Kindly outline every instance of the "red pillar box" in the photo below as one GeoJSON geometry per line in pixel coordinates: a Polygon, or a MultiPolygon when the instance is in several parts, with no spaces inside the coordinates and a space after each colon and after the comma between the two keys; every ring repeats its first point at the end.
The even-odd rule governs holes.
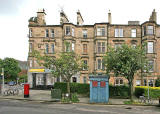
{"type": "Polygon", "coordinates": [[[29,98],[29,84],[24,84],[24,98],[29,98]]]}

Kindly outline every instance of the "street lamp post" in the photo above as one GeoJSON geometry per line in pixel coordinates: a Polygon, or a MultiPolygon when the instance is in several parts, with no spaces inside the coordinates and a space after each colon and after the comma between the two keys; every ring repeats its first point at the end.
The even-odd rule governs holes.
{"type": "Polygon", "coordinates": [[[2,68],[2,74],[1,72],[2,78],[2,96],[4,93],[4,68],[2,68]]]}

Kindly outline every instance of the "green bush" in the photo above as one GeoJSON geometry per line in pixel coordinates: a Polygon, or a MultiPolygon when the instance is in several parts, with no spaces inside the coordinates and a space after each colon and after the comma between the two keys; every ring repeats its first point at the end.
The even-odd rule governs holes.
{"type": "MultiPolygon", "coordinates": [[[[90,90],[89,85],[89,84],[75,83],[70,83],[70,84],[71,93],[84,94],[88,94],[90,90]]],[[[54,85],[54,89],[61,89],[62,94],[63,93],[67,93],[67,83],[61,82],[56,82],[54,85]]]]}
{"type": "Polygon", "coordinates": [[[139,96],[143,96],[145,92],[145,89],[144,88],[140,88],[136,87],[135,90],[135,92],[134,93],[137,98],[139,98],[139,96]]]}
{"type": "Polygon", "coordinates": [[[156,80],[155,85],[156,87],[160,87],[160,78],[156,80]]]}
{"type": "MultiPolygon", "coordinates": [[[[126,98],[130,97],[129,96],[129,90],[128,86],[114,86],[110,85],[109,88],[109,93],[110,97],[126,98]]],[[[88,96],[89,96],[90,92],[90,88],[89,84],[75,83],[70,83],[71,93],[84,94],[88,96]]],[[[67,83],[61,82],[56,82],[54,85],[54,89],[61,89],[62,94],[63,93],[67,93],[67,83]]]]}
{"type": "MultiPolygon", "coordinates": [[[[144,95],[144,96],[148,96],[148,87],[146,86],[139,86],[135,87],[135,96],[139,98],[139,96],[144,95]]],[[[151,98],[159,98],[160,96],[160,87],[149,87],[149,94],[151,98]]]]}
{"type": "Polygon", "coordinates": [[[71,96],[71,101],[74,103],[80,102],[79,101],[77,94],[78,93],[73,93],[71,96]]]}
{"type": "Polygon", "coordinates": [[[128,98],[129,96],[129,87],[127,86],[114,86],[110,85],[109,88],[109,96],[112,97],[124,98],[128,98]]]}

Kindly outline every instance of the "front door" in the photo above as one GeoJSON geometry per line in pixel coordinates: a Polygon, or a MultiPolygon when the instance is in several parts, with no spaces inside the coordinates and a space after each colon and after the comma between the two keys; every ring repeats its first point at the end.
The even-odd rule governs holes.
{"type": "Polygon", "coordinates": [[[36,88],[36,73],[32,73],[33,81],[33,88],[36,88]]]}

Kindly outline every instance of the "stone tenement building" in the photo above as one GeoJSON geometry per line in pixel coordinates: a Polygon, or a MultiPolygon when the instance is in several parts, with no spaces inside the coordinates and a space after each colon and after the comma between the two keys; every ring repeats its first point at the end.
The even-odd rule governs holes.
{"type": "MultiPolygon", "coordinates": [[[[93,25],[83,25],[84,20],[79,10],[77,13],[77,24],[70,23],[64,11],[60,12],[60,25],[46,25],[45,18],[46,14],[44,10],[39,10],[37,13],[37,17],[31,17],[29,20],[29,45],[28,62],[29,66],[28,71],[28,80],[32,87],[39,85],[53,85],[57,81],[61,81],[61,79],[57,79],[53,77],[51,77],[50,70],[38,65],[36,60],[31,54],[33,50],[38,50],[42,55],[46,54],[50,56],[56,57],[60,52],[69,51],[73,51],[80,56],[83,62],[88,65],[88,68],[84,68],[81,72],[72,77],[71,82],[89,83],[89,74],[94,72],[99,73],[105,73],[104,69],[105,69],[103,62],[103,57],[107,51],[107,46],[117,47],[124,43],[130,45],[135,46],[143,44],[143,42],[147,42],[147,54],[149,65],[151,66],[150,73],[152,73],[147,76],[142,78],[138,73],[134,80],[134,85],[147,85],[148,81],[150,86],[154,86],[156,80],[158,75],[160,75],[160,25],[157,24],[156,13],[154,9],[148,21],[147,21],[139,25],[139,21],[129,21],[128,24],[111,24],[111,12],[108,13],[108,22],[104,23],[96,23],[93,25]],[[65,45],[65,41],[69,42],[71,45],[65,45]]],[[[122,77],[116,77],[115,78],[113,74],[110,78],[110,82],[113,85],[122,85],[128,81],[122,77]]]]}

